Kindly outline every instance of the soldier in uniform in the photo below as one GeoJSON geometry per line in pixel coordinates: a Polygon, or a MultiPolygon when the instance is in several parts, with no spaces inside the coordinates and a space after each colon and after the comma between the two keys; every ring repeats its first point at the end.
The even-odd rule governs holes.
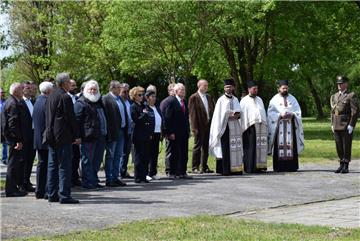
{"type": "Polygon", "coordinates": [[[340,164],[339,168],[334,173],[348,173],[348,168],[351,157],[351,148],[353,133],[359,113],[359,107],[355,93],[348,90],[348,78],[344,76],[337,76],[336,81],[339,91],[331,96],[330,104],[331,102],[331,126],[334,136],[336,144],[336,148],[339,159],[340,164]]]}

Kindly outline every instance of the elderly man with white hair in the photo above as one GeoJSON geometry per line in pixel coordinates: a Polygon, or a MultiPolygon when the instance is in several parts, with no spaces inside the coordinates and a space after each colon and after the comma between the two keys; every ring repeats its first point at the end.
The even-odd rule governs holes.
{"type": "Polygon", "coordinates": [[[17,185],[21,169],[20,168],[23,153],[22,152],[24,136],[22,129],[22,122],[21,116],[22,106],[20,103],[23,93],[23,85],[19,83],[13,83],[10,87],[10,94],[7,100],[6,99],[4,110],[1,117],[2,119],[1,124],[2,132],[6,141],[9,146],[9,155],[5,187],[5,195],[8,197],[18,197],[27,195],[27,192],[23,191],[20,191],[17,185]]]}
{"type": "Polygon", "coordinates": [[[89,189],[102,188],[103,186],[99,184],[99,180],[97,174],[103,157],[107,132],[107,126],[104,108],[103,107],[98,83],[94,80],[89,80],[84,87],[83,95],[76,101],[74,108],[77,122],[79,124],[82,141],[80,148],[80,153],[82,176],[82,188],[89,189]]]}
{"type": "Polygon", "coordinates": [[[53,91],[54,87],[53,83],[45,81],[39,85],[39,89],[41,94],[37,97],[33,110],[34,137],[34,144],[33,148],[37,151],[38,163],[36,173],[36,182],[35,197],[38,199],[47,198],[46,190],[47,176],[48,154],[48,145],[44,144],[42,135],[45,129],[45,120],[46,102],[48,97],[51,93],[53,91]]]}
{"type": "Polygon", "coordinates": [[[171,96],[169,102],[164,111],[164,121],[166,138],[169,140],[170,149],[172,153],[169,159],[169,174],[168,172],[169,179],[188,179],[193,178],[188,175],[186,171],[188,158],[188,141],[190,133],[189,114],[187,104],[185,101],[185,86],[181,83],[177,83],[174,87],[175,96],[171,96]]]}

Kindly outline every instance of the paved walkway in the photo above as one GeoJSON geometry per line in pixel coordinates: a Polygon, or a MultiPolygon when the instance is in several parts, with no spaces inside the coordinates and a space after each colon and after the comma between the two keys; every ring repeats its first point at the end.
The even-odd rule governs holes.
{"type": "MultiPolygon", "coordinates": [[[[329,225],[335,227],[359,227],[360,209],[359,205],[360,189],[360,160],[351,162],[350,173],[345,175],[332,173],[337,165],[334,161],[323,164],[309,164],[301,165],[299,172],[291,173],[274,173],[270,171],[264,174],[247,174],[240,176],[197,175],[191,180],[168,180],[164,179],[148,184],[136,184],[131,180],[127,180],[129,185],[125,187],[107,188],[97,191],[86,191],[79,188],[73,190],[73,196],[82,202],[77,205],[63,205],[56,203],[49,204],[46,200],[36,200],[33,194],[23,198],[1,198],[1,239],[34,235],[47,235],[60,234],[77,230],[88,230],[102,228],[133,220],[152,219],[163,217],[186,216],[203,214],[218,215],[223,215],[274,222],[293,222],[295,218],[299,223],[329,225]]],[[[1,171],[2,177],[6,168],[2,167],[1,171]]]]}

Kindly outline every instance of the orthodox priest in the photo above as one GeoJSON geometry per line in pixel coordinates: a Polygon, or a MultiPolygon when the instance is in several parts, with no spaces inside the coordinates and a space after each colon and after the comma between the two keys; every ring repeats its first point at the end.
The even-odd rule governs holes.
{"type": "Polygon", "coordinates": [[[298,161],[298,155],[304,150],[304,136],[301,115],[301,109],[295,97],[288,93],[288,80],[278,80],[278,93],[270,101],[267,114],[268,114],[269,138],[268,153],[273,155],[273,168],[275,172],[291,171],[295,171],[299,168],[298,161]]]}
{"type": "Polygon", "coordinates": [[[266,171],[267,167],[267,139],[268,131],[266,113],[263,102],[261,98],[257,96],[258,90],[258,86],[256,81],[252,80],[247,82],[248,88],[248,92],[249,94],[242,98],[240,102],[241,116],[241,120],[243,131],[242,137],[243,139],[243,149],[244,153],[243,157],[244,163],[244,168],[245,172],[250,173],[254,173],[266,171]]]}
{"type": "Polygon", "coordinates": [[[221,96],[216,103],[210,128],[209,149],[210,154],[215,156],[217,159],[216,168],[216,172],[223,175],[238,174],[242,174],[243,168],[242,155],[243,157],[242,144],[240,114],[240,107],[238,99],[233,94],[235,87],[234,79],[226,79],[224,82],[224,95],[221,96]]]}

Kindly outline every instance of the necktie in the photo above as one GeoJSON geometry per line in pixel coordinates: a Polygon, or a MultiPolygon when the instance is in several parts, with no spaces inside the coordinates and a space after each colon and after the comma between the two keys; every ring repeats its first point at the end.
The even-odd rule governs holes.
{"type": "Polygon", "coordinates": [[[184,100],[181,100],[181,109],[184,114],[185,114],[185,110],[186,112],[185,107],[184,100]]]}

